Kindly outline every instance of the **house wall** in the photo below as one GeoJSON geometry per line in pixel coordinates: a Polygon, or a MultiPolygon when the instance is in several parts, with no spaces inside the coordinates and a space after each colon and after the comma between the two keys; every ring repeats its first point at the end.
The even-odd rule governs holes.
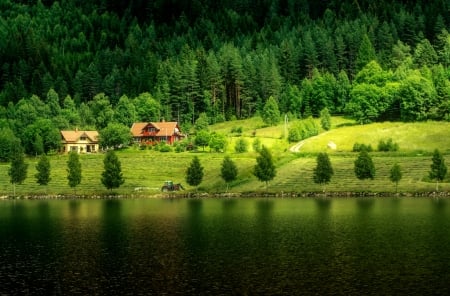
{"type": "Polygon", "coordinates": [[[85,141],[81,142],[81,141],[77,143],[65,143],[64,146],[64,152],[67,153],[72,151],[76,151],[78,153],[95,153],[99,151],[99,146],[97,143],[93,143],[85,141]]]}

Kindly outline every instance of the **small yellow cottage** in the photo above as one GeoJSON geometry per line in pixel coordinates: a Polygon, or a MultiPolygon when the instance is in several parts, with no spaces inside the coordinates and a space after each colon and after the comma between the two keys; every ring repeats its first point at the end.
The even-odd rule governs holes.
{"type": "Polygon", "coordinates": [[[66,153],[73,151],[80,153],[93,153],[97,152],[99,148],[98,139],[98,131],[80,131],[76,129],[75,131],[61,131],[62,140],[63,152],[66,153]]]}

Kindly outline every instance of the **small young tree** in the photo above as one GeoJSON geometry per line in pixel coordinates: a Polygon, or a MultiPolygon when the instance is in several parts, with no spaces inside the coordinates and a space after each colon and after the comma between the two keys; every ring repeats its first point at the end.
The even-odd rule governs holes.
{"type": "Polygon", "coordinates": [[[328,108],[324,108],[320,113],[320,117],[321,123],[322,128],[327,131],[330,130],[331,126],[331,116],[329,112],[328,108]]]}
{"type": "Polygon", "coordinates": [[[221,171],[221,175],[222,179],[226,182],[227,186],[226,191],[228,191],[229,182],[231,182],[235,180],[237,176],[238,172],[237,166],[236,165],[232,159],[228,156],[226,156],[223,161],[222,164],[221,171]]]}
{"type": "Polygon", "coordinates": [[[209,132],[206,130],[202,130],[198,132],[197,133],[194,141],[196,146],[202,146],[204,152],[205,146],[207,146],[209,144],[210,136],[209,132]]]}
{"type": "Polygon", "coordinates": [[[252,144],[253,148],[253,149],[255,152],[259,152],[261,150],[261,146],[262,144],[260,139],[259,138],[255,138],[252,144]]]}
{"type": "Polygon", "coordinates": [[[443,156],[438,149],[435,149],[434,154],[433,152],[432,160],[431,169],[429,173],[429,176],[431,180],[436,180],[436,191],[439,191],[439,182],[444,180],[446,176],[447,172],[447,167],[445,163],[445,160],[443,156]]]}
{"type": "Polygon", "coordinates": [[[36,169],[37,173],[35,174],[36,182],[40,185],[46,186],[51,180],[50,174],[51,168],[49,158],[44,154],[42,154],[37,164],[36,165],[36,169]]]}
{"type": "Polygon", "coordinates": [[[367,151],[363,150],[359,153],[359,157],[355,160],[354,167],[355,174],[357,178],[361,180],[368,179],[373,179],[375,176],[375,167],[371,157],[370,156],[367,151]]]}
{"type": "Polygon", "coordinates": [[[67,162],[67,170],[68,176],[67,174],[68,183],[70,187],[74,188],[74,193],[77,185],[78,186],[81,182],[82,176],[82,171],[81,164],[80,162],[78,153],[74,151],[73,151],[69,153],[69,158],[67,162]]]}
{"type": "Polygon", "coordinates": [[[398,184],[399,182],[402,178],[402,173],[401,168],[399,164],[395,163],[390,170],[390,174],[389,177],[392,182],[395,183],[396,187],[396,194],[398,191],[398,184]]]}
{"type": "Polygon", "coordinates": [[[227,140],[226,135],[214,132],[210,135],[209,145],[210,149],[214,150],[216,152],[225,151],[227,146],[227,140]]]}
{"type": "Polygon", "coordinates": [[[243,138],[238,138],[235,144],[235,152],[238,153],[243,153],[248,151],[248,142],[243,138]]]}
{"type": "Polygon", "coordinates": [[[202,182],[203,176],[203,168],[200,163],[198,156],[194,156],[193,160],[192,160],[190,165],[187,169],[186,174],[186,182],[191,186],[197,186],[202,182]]]}
{"type": "Polygon", "coordinates": [[[262,111],[261,116],[263,121],[268,125],[272,126],[278,124],[280,120],[280,113],[277,102],[271,95],[266,102],[262,111]]]}
{"type": "Polygon", "coordinates": [[[317,165],[314,171],[313,179],[315,183],[320,184],[322,184],[324,187],[323,191],[325,192],[325,185],[330,182],[332,175],[333,177],[334,171],[327,153],[319,153],[317,157],[317,165]]]}
{"type": "Polygon", "coordinates": [[[267,183],[266,184],[266,191],[268,187],[268,181],[272,180],[276,175],[276,170],[275,166],[273,162],[272,156],[269,150],[263,145],[256,160],[257,162],[254,168],[254,170],[253,174],[257,177],[259,181],[267,183]]]}
{"type": "Polygon", "coordinates": [[[115,152],[111,150],[106,153],[103,163],[104,163],[104,171],[102,172],[101,181],[104,186],[108,189],[111,190],[115,188],[119,188],[125,181],[122,174],[121,168],[121,164],[115,152]]]}
{"type": "Polygon", "coordinates": [[[22,184],[25,179],[26,179],[27,175],[28,164],[25,163],[24,156],[23,148],[21,146],[17,146],[13,148],[11,155],[11,166],[8,172],[8,173],[10,177],[10,181],[13,185],[13,195],[15,198],[16,190],[16,184],[22,184]]]}

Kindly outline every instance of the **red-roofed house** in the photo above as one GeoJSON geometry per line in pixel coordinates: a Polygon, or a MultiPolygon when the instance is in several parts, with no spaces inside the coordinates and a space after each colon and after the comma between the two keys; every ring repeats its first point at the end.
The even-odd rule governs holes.
{"type": "Polygon", "coordinates": [[[75,130],[73,131],[61,131],[62,140],[63,148],[63,152],[68,152],[75,151],[79,153],[90,153],[97,152],[99,148],[98,139],[98,131],[83,131],[75,130]]]}
{"type": "Polygon", "coordinates": [[[134,123],[131,128],[131,132],[133,136],[134,142],[139,143],[143,143],[152,144],[158,142],[165,142],[171,144],[184,138],[184,135],[180,131],[179,126],[177,122],[140,122],[138,123],[134,123]]]}

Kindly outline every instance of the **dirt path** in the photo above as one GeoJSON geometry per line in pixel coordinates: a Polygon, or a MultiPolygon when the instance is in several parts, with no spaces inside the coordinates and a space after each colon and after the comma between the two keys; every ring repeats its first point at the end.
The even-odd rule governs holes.
{"type": "Polygon", "coordinates": [[[297,143],[293,146],[290,149],[291,152],[298,152],[305,142],[305,140],[303,140],[297,143]]]}

